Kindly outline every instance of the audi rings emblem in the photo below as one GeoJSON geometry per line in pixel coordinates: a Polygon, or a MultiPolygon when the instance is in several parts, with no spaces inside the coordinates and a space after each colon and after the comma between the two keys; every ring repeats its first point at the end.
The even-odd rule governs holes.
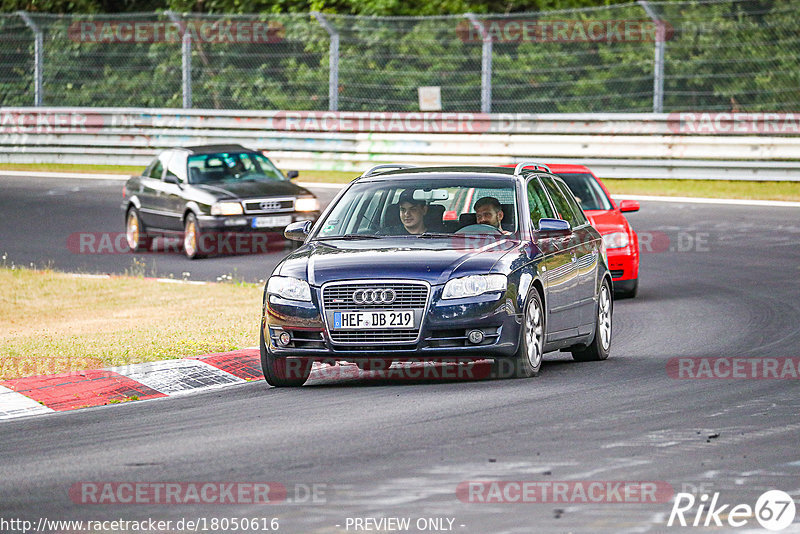
{"type": "Polygon", "coordinates": [[[359,289],[354,292],[351,299],[357,304],[383,304],[388,305],[393,303],[396,299],[396,292],[392,289],[359,289]]]}
{"type": "Polygon", "coordinates": [[[266,211],[273,211],[281,209],[281,201],[261,201],[260,206],[261,210],[266,211]]]}

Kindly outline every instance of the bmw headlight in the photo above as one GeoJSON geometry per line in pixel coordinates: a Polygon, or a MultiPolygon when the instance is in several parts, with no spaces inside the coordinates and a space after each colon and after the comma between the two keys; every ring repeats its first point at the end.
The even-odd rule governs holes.
{"type": "Polygon", "coordinates": [[[276,276],[271,276],[267,285],[267,293],[276,295],[288,300],[305,301],[311,301],[311,293],[309,284],[306,281],[290,277],[276,276]]]}
{"type": "Polygon", "coordinates": [[[605,247],[609,249],[623,248],[629,245],[629,239],[627,233],[623,232],[613,232],[615,233],[606,234],[602,236],[605,247]]]}
{"type": "Polygon", "coordinates": [[[295,210],[300,212],[319,211],[319,204],[317,198],[298,198],[295,202],[295,210]]]}
{"type": "Polygon", "coordinates": [[[216,203],[211,206],[211,214],[216,216],[221,215],[243,215],[243,208],[240,202],[223,201],[216,203]]]}
{"type": "Polygon", "coordinates": [[[475,296],[488,292],[505,291],[507,284],[507,276],[499,274],[488,274],[486,275],[473,275],[449,280],[446,284],[443,292],[442,299],[451,299],[475,296]]]}

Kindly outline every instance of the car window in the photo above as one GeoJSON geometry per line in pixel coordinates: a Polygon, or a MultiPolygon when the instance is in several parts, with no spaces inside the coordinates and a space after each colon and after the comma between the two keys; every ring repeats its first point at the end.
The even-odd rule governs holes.
{"type": "Polygon", "coordinates": [[[573,194],[567,185],[563,182],[559,180],[555,180],[555,182],[561,190],[567,203],[568,203],[575,217],[575,226],[578,226],[589,223],[582,209],[576,200],[573,194]]]}
{"type": "Polygon", "coordinates": [[[156,158],[150,165],[145,172],[145,176],[149,177],[154,179],[161,180],[163,173],[163,164],[160,158],[156,158]]]}
{"type": "Polygon", "coordinates": [[[276,166],[264,155],[254,152],[222,152],[209,154],[198,154],[189,156],[187,160],[188,176],[190,183],[196,184],[218,182],[258,181],[283,181],[287,179],[276,166]]]}
{"type": "Polygon", "coordinates": [[[157,177],[153,178],[163,179],[164,174],[162,170],[168,168],[168,164],[174,153],[175,152],[171,150],[167,150],[159,154],[158,158],[159,162],[159,169],[162,169],[157,177]]]}
{"type": "Polygon", "coordinates": [[[182,182],[187,182],[186,168],[187,153],[182,151],[175,151],[169,161],[167,168],[167,175],[172,175],[182,182]]]}
{"type": "Polygon", "coordinates": [[[551,177],[543,175],[539,177],[544,184],[556,210],[556,217],[568,221],[573,228],[580,223],[576,218],[576,216],[572,208],[566,199],[563,192],[556,185],[554,181],[551,177]]]}
{"type": "Polygon", "coordinates": [[[594,176],[588,173],[558,173],[579,202],[580,206],[585,210],[611,210],[612,206],[605,192],[600,186],[594,176]]]}
{"type": "MultiPolygon", "coordinates": [[[[325,220],[319,226],[318,239],[350,234],[409,235],[412,230],[418,230],[412,219],[406,218],[405,224],[401,217],[401,207],[407,202],[413,206],[417,206],[423,220],[423,231],[435,233],[455,233],[469,226],[476,226],[476,216],[473,207],[478,198],[493,197],[500,202],[505,215],[502,219],[500,231],[516,232],[518,218],[515,193],[515,183],[512,179],[492,181],[477,177],[464,179],[427,178],[416,180],[362,182],[352,185],[332,208],[325,220]]],[[[474,228],[474,232],[481,233],[481,228],[474,228]]],[[[484,227],[482,233],[492,233],[484,227]]]]}
{"type": "Polygon", "coordinates": [[[527,182],[527,190],[528,204],[531,221],[537,229],[539,226],[539,220],[542,218],[553,218],[554,214],[551,207],[545,192],[537,178],[535,176],[527,182]]]}

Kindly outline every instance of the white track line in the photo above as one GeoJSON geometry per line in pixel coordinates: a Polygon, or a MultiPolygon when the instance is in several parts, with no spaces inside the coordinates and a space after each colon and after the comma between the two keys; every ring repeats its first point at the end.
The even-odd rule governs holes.
{"type": "Polygon", "coordinates": [[[763,200],[731,199],[708,198],[686,197],[651,196],[643,195],[626,195],[622,194],[616,195],[611,195],[615,199],[627,199],[645,201],[672,202],[677,203],[698,203],[711,204],[732,205],[755,206],[788,207],[800,207],[800,202],[763,200]]]}

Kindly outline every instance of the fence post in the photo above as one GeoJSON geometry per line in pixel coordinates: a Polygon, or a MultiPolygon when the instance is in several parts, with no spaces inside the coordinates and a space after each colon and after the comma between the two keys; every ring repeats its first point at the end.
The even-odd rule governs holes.
{"type": "Polygon", "coordinates": [[[654,69],[653,113],[663,113],[664,76],[664,51],[666,36],[664,23],[658,16],[649,4],[647,0],[637,0],[656,26],[654,69]]]}
{"type": "Polygon", "coordinates": [[[339,56],[339,34],[336,30],[327,20],[321,12],[311,11],[312,14],[329,35],[330,40],[329,59],[329,111],[338,111],[338,98],[339,56]]]}
{"type": "Polygon", "coordinates": [[[28,27],[33,31],[35,38],[34,61],[34,105],[38,107],[42,106],[43,95],[42,91],[43,71],[43,33],[41,29],[29,15],[26,11],[18,11],[17,13],[28,27]]]}
{"type": "Polygon", "coordinates": [[[492,99],[492,36],[487,32],[483,23],[472,13],[466,13],[465,16],[478,31],[482,38],[482,57],[481,80],[481,113],[491,113],[492,99]]]}
{"type": "Polygon", "coordinates": [[[180,17],[171,10],[166,12],[172,22],[179,26],[182,36],[182,108],[187,109],[192,108],[192,89],[191,66],[191,32],[187,31],[181,22],[180,17]]]}

